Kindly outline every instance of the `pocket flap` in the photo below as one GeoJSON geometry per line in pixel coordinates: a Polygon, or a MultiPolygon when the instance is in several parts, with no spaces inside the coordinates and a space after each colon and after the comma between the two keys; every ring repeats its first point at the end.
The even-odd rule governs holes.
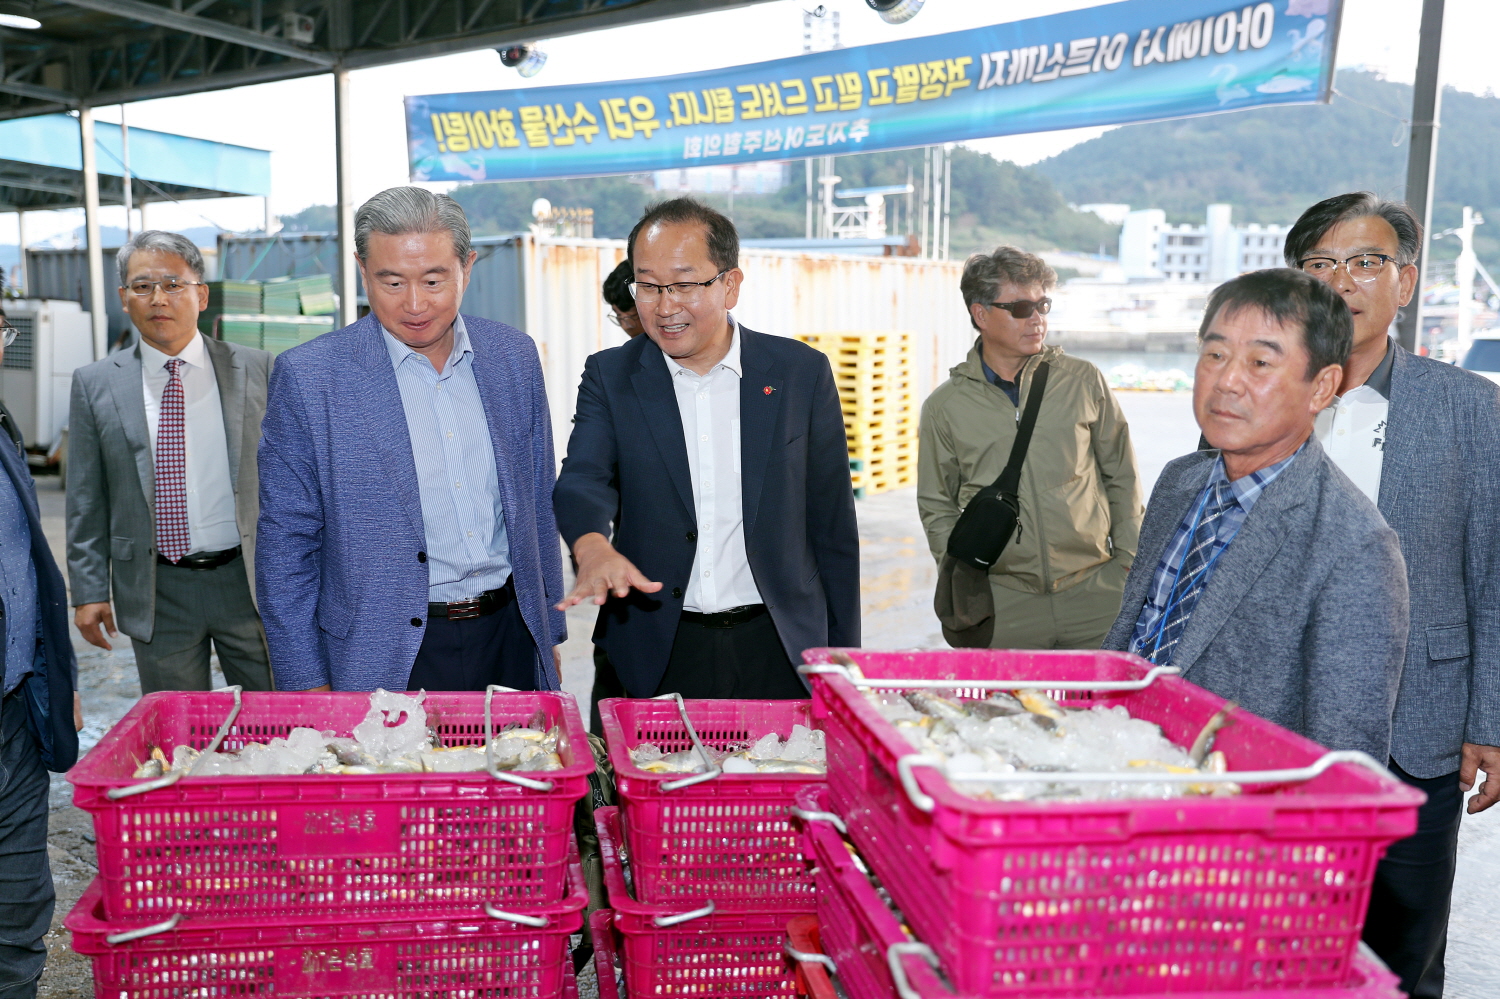
{"type": "Polygon", "coordinates": [[[322,630],[339,639],[347,637],[352,625],[353,613],[346,605],[320,598],[316,615],[317,623],[322,630]]]}
{"type": "Polygon", "coordinates": [[[112,537],[110,546],[111,558],[118,561],[127,561],[133,559],[133,538],[112,537]]]}
{"type": "Polygon", "coordinates": [[[1444,660],[1466,658],[1470,655],[1470,642],[1467,623],[1455,625],[1430,627],[1426,629],[1429,658],[1433,660],[1444,660]]]}

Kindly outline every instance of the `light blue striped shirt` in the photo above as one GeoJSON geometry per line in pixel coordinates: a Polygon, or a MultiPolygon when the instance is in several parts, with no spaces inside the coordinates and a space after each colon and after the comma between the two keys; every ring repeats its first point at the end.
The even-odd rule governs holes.
{"type": "Polygon", "coordinates": [[[438,603],[465,600],[503,586],[512,572],[493,444],[473,369],[473,350],[461,317],[455,317],[453,350],[440,375],[429,360],[383,330],[402,398],[418,479],[426,542],[430,600],[438,603]]]}

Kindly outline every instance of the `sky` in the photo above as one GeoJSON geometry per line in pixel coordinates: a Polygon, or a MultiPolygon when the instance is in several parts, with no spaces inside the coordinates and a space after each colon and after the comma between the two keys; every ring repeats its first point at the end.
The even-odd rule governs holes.
{"type": "MultiPolygon", "coordinates": [[[[502,67],[494,50],[485,50],[351,73],[351,118],[356,135],[353,192],[356,203],[384,188],[408,182],[402,97],[407,95],[597,82],[642,77],[642,63],[669,67],[672,74],[793,56],[802,52],[802,13],[811,3],[776,0],[743,8],[543,40],[549,61],[531,82],[502,67]]],[[[323,76],[136,103],[125,108],[128,124],[271,150],[273,186],[269,211],[280,216],[335,199],[332,76],[323,76]]],[[[842,45],[853,46],[967,29],[1006,20],[1007,11],[1031,17],[1094,6],[1098,0],[1028,0],[1027,4],[970,0],[929,0],[918,16],[900,26],[883,23],[861,0],[831,0],[823,6],[840,14],[842,45]]],[[[1415,69],[1420,3],[1416,0],[1346,0],[1337,65],[1378,70],[1392,80],[1411,82],[1415,69]]],[[[1448,0],[1443,75],[1445,84],[1476,93],[1500,89],[1500,60],[1495,60],[1490,40],[1500,34],[1500,5],[1491,0],[1448,0]]],[[[211,224],[237,231],[258,230],[264,225],[266,203],[259,197],[151,205],[147,222],[153,228],[184,229],[211,224]]],[[[1103,133],[1100,127],[973,141],[966,145],[1025,166],[1103,133]]],[[[27,213],[27,241],[36,242],[70,231],[82,223],[82,210],[27,213]]],[[[16,242],[15,215],[0,215],[0,243],[16,242]]],[[[115,205],[101,210],[101,224],[124,226],[124,209],[115,205]]],[[[95,112],[100,120],[119,121],[120,107],[104,107],[95,112]]]]}

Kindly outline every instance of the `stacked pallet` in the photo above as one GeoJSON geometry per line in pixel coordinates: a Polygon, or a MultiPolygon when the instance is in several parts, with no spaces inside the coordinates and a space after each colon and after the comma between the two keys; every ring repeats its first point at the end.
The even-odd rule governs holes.
{"type": "Polygon", "coordinates": [[[917,421],[913,390],[911,333],[860,333],[803,334],[798,338],[828,355],[839,394],[847,436],[851,474],[856,497],[872,495],[912,485],[916,481],[917,421]]]}
{"type": "Polygon", "coordinates": [[[218,319],[218,334],[220,339],[243,346],[260,348],[262,338],[262,325],[259,321],[221,320],[222,315],[252,315],[261,313],[261,284],[253,281],[210,281],[209,286],[209,305],[199,316],[199,329],[206,336],[214,336],[215,323],[218,319]]]}

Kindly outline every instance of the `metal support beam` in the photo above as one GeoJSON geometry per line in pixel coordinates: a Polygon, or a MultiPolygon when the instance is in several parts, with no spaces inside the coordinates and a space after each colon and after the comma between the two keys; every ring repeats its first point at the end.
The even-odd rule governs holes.
{"type": "Polygon", "coordinates": [[[75,105],[78,101],[78,97],[67,92],[48,87],[11,80],[0,80],[0,93],[8,93],[13,95],[47,101],[51,101],[70,106],[75,105]]]}
{"type": "Polygon", "coordinates": [[[344,326],[352,324],[358,317],[352,190],[352,127],[349,102],[350,94],[349,70],[340,66],[334,70],[333,77],[335,96],[335,127],[337,194],[336,204],[338,248],[339,325],[344,326]]]}
{"type": "Polygon", "coordinates": [[[16,210],[17,221],[19,264],[19,279],[17,283],[27,297],[30,297],[29,272],[27,257],[28,244],[25,228],[25,210],[16,210]]]}
{"type": "Polygon", "coordinates": [[[107,354],[108,338],[107,315],[104,301],[105,287],[99,216],[100,207],[93,107],[85,105],[80,107],[78,116],[82,157],[87,255],[91,313],[95,360],[101,359],[107,354]]]}
{"type": "Polygon", "coordinates": [[[63,0],[70,5],[215,39],[325,66],[332,66],[336,60],[330,53],[305,49],[275,37],[219,21],[184,13],[138,0],[63,0]]]}
{"type": "Polygon", "coordinates": [[[1426,282],[1427,248],[1431,226],[1431,194],[1437,159],[1441,98],[1440,69],[1445,0],[1423,0],[1416,74],[1414,85],[1406,186],[1406,202],[1422,223],[1423,238],[1417,255],[1418,281],[1412,301],[1401,313],[1397,325],[1399,343],[1408,351],[1417,351],[1422,330],[1422,294],[1426,282]]]}
{"type": "Polygon", "coordinates": [[[121,160],[122,170],[122,200],[125,210],[125,223],[124,227],[127,241],[135,234],[133,222],[133,196],[129,138],[126,105],[120,104],[120,121],[122,152],[121,160]]]}

